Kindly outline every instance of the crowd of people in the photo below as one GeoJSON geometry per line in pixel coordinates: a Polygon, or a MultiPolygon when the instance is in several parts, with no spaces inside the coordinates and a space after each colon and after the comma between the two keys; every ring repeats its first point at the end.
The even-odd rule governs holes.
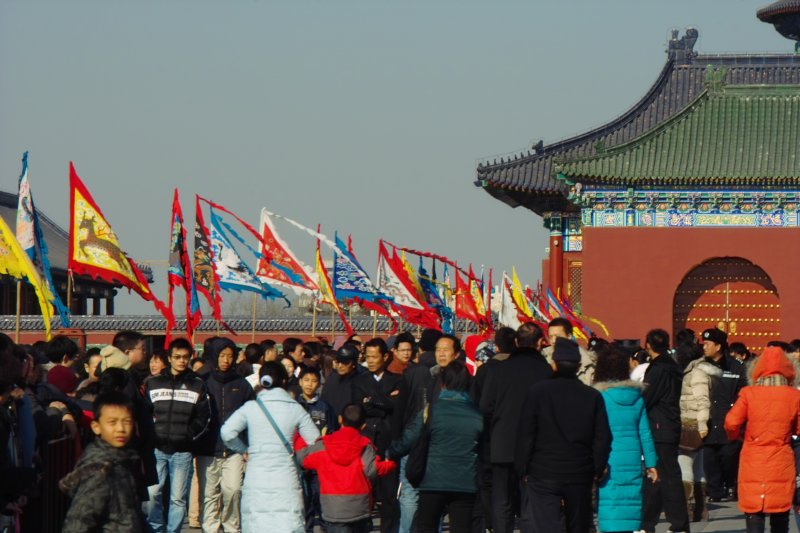
{"type": "Polygon", "coordinates": [[[653,532],[663,513],[672,532],[688,532],[693,522],[709,520],[709,502],[738,501],[747,532],[788,532],[791,510],[800,508],[796,493],[800,456],[800,382],[795,387],[800,341],[771,343],[757,358],[718,329],[678,331],[672,344],[668,332],[654,328],[640,341],[591,339],[585,348],[574,340],[571,322],[558,317],[545,328],[529,322],[516,329],[501,327],[491,336],[458,337],[431,330],[363,341],[358,335],[336,341],[266,340],[241,348],[228,337],[209,337],[199,354],[187,338],[174,338],[165,349],[146,350],[146,337],[136,331],[120,331],[109,346],[84,351],[65,335],[31,345],[19,345],[0,333],[0,532],[44,532],[46,518],[57,513],[43,486],[56,483],[69,504],[58,518],[62,532],[178,532],[189,526],[208,532],[369,532],[375,519],[381,532],[439,532],[445,518],[452,532],[653,532]],[[45,457],[53,443],[68,444],[70,467],[58,480],[45,457]]]}

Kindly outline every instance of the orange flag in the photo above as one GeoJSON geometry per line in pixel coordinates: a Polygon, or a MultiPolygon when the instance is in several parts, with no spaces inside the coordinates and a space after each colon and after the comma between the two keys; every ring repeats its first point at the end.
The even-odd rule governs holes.
{"type": "Polygon", "coordinates": [[[174,314],[151,292],[148,282],[133,260],[121,249],[118,239],[98,206],[76,172],[70,161],[70,201],[69,252],[68,267],[74,274],[83,274],[121,285],[137,293],[144,299],[153,302],[156,308],[167,320],[169,330],[174,326],[174,314]]]}

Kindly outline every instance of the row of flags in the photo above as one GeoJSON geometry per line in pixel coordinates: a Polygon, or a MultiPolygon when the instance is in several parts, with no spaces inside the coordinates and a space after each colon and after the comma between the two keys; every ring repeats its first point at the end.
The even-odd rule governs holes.
{"type": "MultiPolygon", "coordinates": [[[[230,331],[222,315],[222,292],[249,292],[269,300],[279,300],[291,305],[284,291],[312,295],[315,305],[329,305],[338,314],[349,335],[353,332],[340,303],[355,304],[391,319],[391,332],[397,331],[398,318],[407,323],[452,333],[456,318],[470,320],[486,337],[494,331],[495,322],[513,327],[525,322],[545,323],[555,316],[565,316],[574,324],[577,336],[588,338],[593,333],[565,298],[540,289],[523,288],[514,269],[510,278],[504,272],[498,289],[493,288],[491,268],[485,284],[483,266],[477,276],[471,264],[465,269],[447,257],[399,246],[383,240],[378,242],[378,266],[375,283],[358,260],[350,236],[346,243],[336,232],[332,238],[288,218],[262,208],[258,230],[226,207],[196,195],[193,249],[191,253],[178,189],[174,193],[171,207],[167,303],[156,297],[135,261],[124,252],[106,217],[70,162],[69,274],[86,275],[120,285],[151,302],[167,322],[167,337],[176,326],[175,291],[185,294],[185,331],[191,337],[201,318],[200,298],[207,300],[214,320],[230,331]],[[310,268],[303,264],[279,235],[276,220],[294,227],[316,240],[315,266],[310,268]],[[495,321],[491,303],[497,289],[500,293],[500,310],[495,321]],[[332,252],[332,269],[325,268],[321,245],[332,252]],[[436,275],[439,264],[442,271],[441,279],[436,275]],[[416,269],[409,257],[416,257],[416,269]]],[[[19,202],[15,235],[0,218],[0,272],[28,282],[35,289],[49,337],[50,318],[57,313],[64,328],[69,326],[69,313],[54,287],[47,252],[27,177],[28,159],[26,151],[19,183],[19,202]]]]}

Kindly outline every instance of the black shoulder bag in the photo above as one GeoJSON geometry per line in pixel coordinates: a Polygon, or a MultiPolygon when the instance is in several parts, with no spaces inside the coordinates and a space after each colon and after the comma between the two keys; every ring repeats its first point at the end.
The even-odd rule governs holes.
{"type": "Polygon", "coordinates": [[[418,440],[408,456],[405,468],[405,474],[406,478],[412,487],[418,488],[425,476],[429,450],[431,429],[432,407],[429,403],[424,409],[423,414],[424,423],[418,440]]]}

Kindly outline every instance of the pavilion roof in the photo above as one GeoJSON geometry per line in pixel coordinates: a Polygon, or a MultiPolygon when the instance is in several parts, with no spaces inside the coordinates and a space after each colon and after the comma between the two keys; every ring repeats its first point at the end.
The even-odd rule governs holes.
{"type": "Polygon", "coordinates": [[[722,86],[712,80],[711,85],[683,110],[655,128],[634,139],[592,157],[578,158],[554,167],[559,178],[568,182],[653,185],[784,185],[800,183],[800,85],[722,86]]]}
{"type": "Polygon", "coordinates": [[[485,161],[478,165],[476,185],[482,186],[488,193],[513,207],[524,206],[540,214],[552,210],[574,210],[568,199],[568,183],[557,178],[556,165],[594,157],[634,140],[658,128],[683,111],[706,90],[705,80],[707,67],[725,70],[724,83],[728,88],[740,85],[800,85],[800,54],[698,54],[691,50],[698,35],[695,31],[690,42],[682,42],[689,37],[688,30],[685,38],[671,40],[667,60],[653,86],[625,113],[603,125],[573,137],[550,144],[538,143],[532,150],[509,157],[485,161]]]}

